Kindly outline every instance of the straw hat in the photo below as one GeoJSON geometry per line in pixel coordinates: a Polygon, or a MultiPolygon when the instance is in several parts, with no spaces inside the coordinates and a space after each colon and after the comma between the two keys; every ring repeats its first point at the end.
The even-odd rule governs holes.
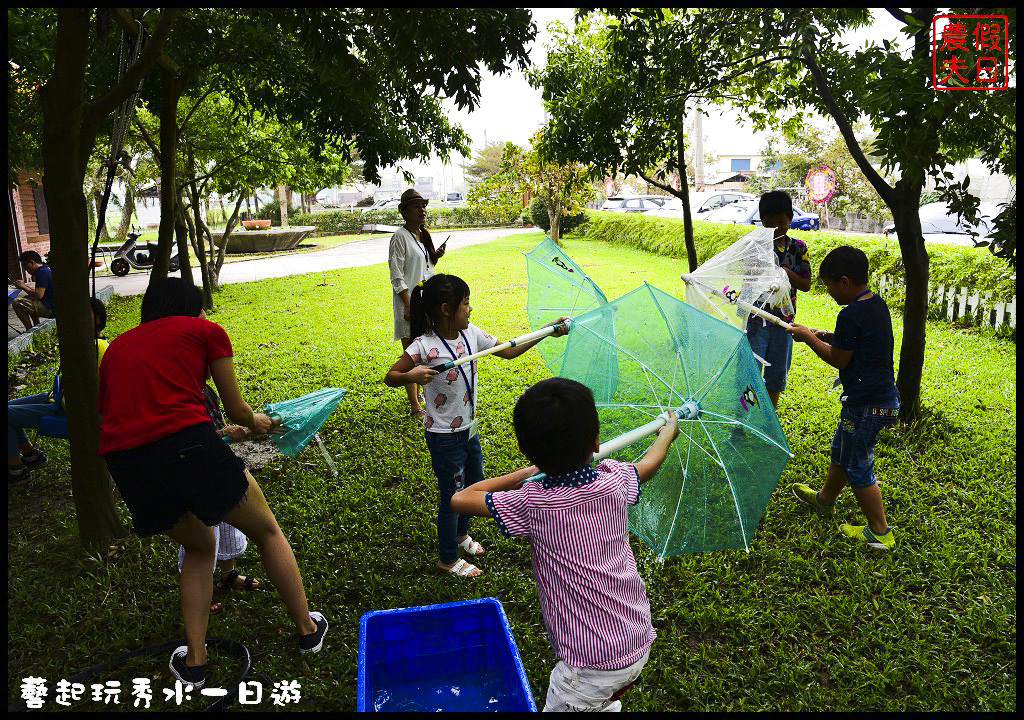
{"type": "Polygon", "coordinates": [[[415,201],[422,201],[426,205],[429,201],[421,195],[418,191],[413,188],[408,189],[402,194],[399,206],[399,212],[408,204],[415,201]]]}

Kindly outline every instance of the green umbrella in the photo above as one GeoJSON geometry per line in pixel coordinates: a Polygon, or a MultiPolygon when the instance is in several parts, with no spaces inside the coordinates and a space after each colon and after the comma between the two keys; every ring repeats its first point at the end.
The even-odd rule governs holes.
{"type": "MultiPolygon", "coordinates": [[[[528,283],[527,300],[527,313],[531,329],[536,330],[561,317],[570,318],[569,335],[549,339],[536,346],[552,375],[559,375],[568,341],[579,316],[587,316],[589,324],[601,324],[609,334],[614,332],[610,313],[591,314],[591,311],[605,307],[608,303],[606,296],[566,252],[548,237],[526,255],[528,283]]],[[[615,387],[608,384],[615,375],[616,353],[606,348],[590,360],[592,372],[606,381],[604,385],[595,381],[591,387],[599,397],[610,397],[615,387]]]]}
{"type": "Polygon", "coordinates": [[[269,436],[283,454],[295,457],[304,449],[311,439],[316,439],[321,451],[333,473],[337,475],[336,469],[317,433],[345,395],[348,390],[339,388],[325,388],[304,396],[267,405],[265,412],[285,429],[283,434],[269,436]]]}
{"type": "Polygon", "coordinates": [[[627,434],[647,424],[653,433],[661,423],[655,422],[669,410],[678,413],[680,432],[658,474],[643,486],[640,502],[630,509],[630,529],[661,557],[726,548],[749,548],[766,506],[791,455],[785,437],[763,383],[760,369],[743,332],[647,284],[622,297],[575,320],[569,335],[559,376],[578,380],[595,391],[602,439],[625,437],[629,443],[610,454],[615,459],[631,462],[639,460],[654,441],[650,433],[640,440],[627,434]],[[611,351],[618,357],[614,367],[601,359],[611,351]],[[611,396],[600,396],[609,386],[615,388],[611,396]]]}

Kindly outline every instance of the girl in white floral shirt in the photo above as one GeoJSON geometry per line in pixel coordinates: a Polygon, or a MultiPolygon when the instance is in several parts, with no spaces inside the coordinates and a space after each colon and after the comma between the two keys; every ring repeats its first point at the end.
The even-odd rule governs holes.
{"type": "MultiPolygon", "coordinates": [[[[474,558],[485,553],[484,548],[469,536],[470,516],[459,516],[451,510],[450,499],[454,493],[484,478],[482,453],[476,426],[477,360],[439,373],[433,367],[497,346],[500,341],[469,322],[472,309],[469,303],[470,288],[463,280],[453,275],[437,274],[414,288],[411,296],[410,319],[412,341],[387,374],[384,381],[388,386],[397,387],[414,382],[424,386],[426,397],[425,436],[439,490],[437,523],[439,552],[438,569],[463,577],[475,577],[481,573],[480,569],[457,556],[459,548],[474,558]]],[[[518,357],[541,340],[534,340],[497,351],[494,355],[507,359],[518,357]]],[[[553,335],[558,336],[567,332],[562,326],[553,335]]]]}

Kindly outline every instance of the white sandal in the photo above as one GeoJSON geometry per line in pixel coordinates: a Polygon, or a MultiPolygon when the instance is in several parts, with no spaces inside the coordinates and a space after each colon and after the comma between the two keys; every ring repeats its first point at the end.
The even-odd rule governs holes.
{"type": "Polygon", "coordinates": [[[465,540],[458,544],[465,552],[471,556],[477,557],[485,554],[485,550],[480,544],[476,542],[468,535],[465,540]]]}
{"type": "Polygon", "coordinates": [[[477,577],[470,574],[479,568],[463,559],[459,559],[452,567],[447,570],[447,572],[461,577],[477,577]]]}

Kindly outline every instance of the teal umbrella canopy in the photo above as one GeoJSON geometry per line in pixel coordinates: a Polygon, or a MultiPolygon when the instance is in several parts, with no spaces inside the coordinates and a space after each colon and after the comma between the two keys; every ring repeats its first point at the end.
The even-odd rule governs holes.
{"type": "MultiPolygon", "coordinates": [[[[760,368],[742,331],[646,284],[635,291],[579,317],[569,335],[559,376],[577,380],[595,391],[602,441],[619,436],[648,423],[667,410],[686,410],[679,424],[680,431],[657,475],[643,486],[639,503],[630,509],[630,529],[660,557],[727,548],[749,548],[766,506],[791,455],[789,447],[761,377],[760,368]],[[611,352],[618,358],[614,366],[598,359],[611,352]]],[[[656,439],[649,436],[613,453],[612,458],[636,463],[656,439]]]]}
{"type": "MultiPolygon", "coordinates": [[[[575,318],[607,303],[607,298],[592,279],[569,257],[567,253],[549,238],[545,239],[526,255],[528,283],[527,298],[527,312],[531,330],[537,330],[562,317],[575,318]]],[[[547,338],[537,347],[550,371],[557,376],[560,367],[568,336],[547,338]]]]}
{"type": "Polygon", "coordinates": [[[333,412],[346,393],[347,389],[333,388],[325,388],[304,396],[267,405],[265,411],[269,415],[278,417],[286,430],[285,434],[269,436],[283,454],[295,457],[303,450],[333,412]]]}

